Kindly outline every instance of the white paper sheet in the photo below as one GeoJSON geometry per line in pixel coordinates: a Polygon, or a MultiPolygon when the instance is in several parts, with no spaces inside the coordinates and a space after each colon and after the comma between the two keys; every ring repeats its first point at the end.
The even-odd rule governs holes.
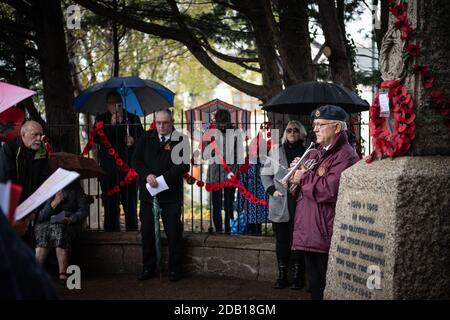
{"type": "Polygon", "coordinates": [[[390,111],[389,104],[389,98],[388,93],[380,93],[379,97],[380,109],[381,116],[389,116],[390,111]]]}
{"type": "Polygon", "coordinates": [[[58,168],[34,193],[16,208],[15,219],[19,220],[26,216],[59,191],[61,190],[75,180],[79,175],[79,173],[58,168]]]}
{"type": "Polygon", "coordinates": [[[156,188],[151,187],[147,182],[146,187],[147,189],[152,196],[154,196],[161,192],[169,189],[169,188],[163,176],[162,175],[156,178],[158,185],[156,188]]]}

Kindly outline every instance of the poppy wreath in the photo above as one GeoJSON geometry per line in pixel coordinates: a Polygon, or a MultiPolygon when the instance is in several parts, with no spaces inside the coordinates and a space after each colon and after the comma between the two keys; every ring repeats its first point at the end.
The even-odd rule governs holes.
{"type": "MultiPolygon", "coordinates": [[[[237,171],[237,172],[232,174],[231,177],[222,182],[218,183],[206,183],[203,181],[197,179],[188,173],[184,173],[183,177],[188,184],[192,185],[196,184],[200,188],[204,187],[207,192],[215,191],[220,190],[226,187],[232,187],[237,188],[239,193],[242,194],[247,201],[267,207],[268,205],[267,201],[264,200],[257,197],[247,190],[247,188],[240,183],[239,177],[240,173],[244,173],[248,172],[249,168],[249,155],[247,155],[244,164],[241,165],[237,171]]],[[[267,132],[267,150],[270,150],[272,144],[271,139],[270,122],[266,122],[260,125],[261,130],[265,129],[267,132]]],[[[221,154],[222,158],[221,164],[225,172],[231,173],[231,168],[225,161],[225,160],[221,154]]],[[[259,144],[260,139],[261,135],[261,132],[259,132],[257,137],[256,148],[259,144]]],[[[215,146],[214,148],[217,152],[221,152],[215,146]]],[[[256,152],[257,149],[253,150],[253,148],[250,153],[256,152]]],[[[210,127],[210,129],[214,128],[213,123],[210,127]]],[[[216,144],[215,143],[212,139],[212,144],[216,144]]],[[[191,159],[191,163],[193,163],[193,159],[191,159]]]]}
{"type": "Polygon", "coordinates": [[[110,197],[117,193],[119,193],[121,188],[125,187],[127,184],[131,184],[137,179],[138,175],[136,171],[128,166],[125,161],[123,161],[112,146],[109,140],[102,129],[104,124],[101,120],[91,129],[88,142],[83,150],[82,155],[88,155],[94,143],[94,139],[95,135],[98,135],[101,143],[107,150],[108,155],[114,158],[117,167],[122,171],[126,173],[125,178],[119,182],[119,184],[106,191],[101,194],[101,197],[110,197]]]}
{"type": "Polygon", "coordinates": [[[370,120],[370,130],[372,138],[372,144],[374,149],[371,155],[366,161],[368,163],[372,162],[376,156],[382,157],[384,156],[393,157],[405,155],[409,150],[415,135],[415,115],[413,107],[413,101],[406,87],[402,86],[399,81],[389,80],[381,84],[381,89],[388,89],[389,102],[391,106],[390,113],[394,120],[394,127],[391,133],[387,126],[387,118],[380,115],[380,111],[379,94],[377,94],[370,108],[369,114],[370,120]]]}

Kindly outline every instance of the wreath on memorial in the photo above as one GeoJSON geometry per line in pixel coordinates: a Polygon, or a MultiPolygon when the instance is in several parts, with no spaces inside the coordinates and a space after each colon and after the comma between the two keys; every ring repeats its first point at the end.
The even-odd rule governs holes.
{"type": "MultiPolygon", "coordinates": [[[[390,110],[390,115],[394,120],[394,127],[392,133],[387,129],[387,118],[381,116],[380,109],[379,92],[375,97],[370,109],[370,126],[373,145],[374,149],[371,155],[366,161],[368,163],[372,162],[376,156],[382,157],[387,156],[391,157],[400,156],[407,154],[411,146],[415,131],[415,115],[413,107],[413,101],[407,87],[402,85],[399,81],[389,80],[382,82],[380,88],[388,90],[389,104],[393,106],[390,110]]],[[[450,129],[450,100],[444,90],[435,88],[434,78],[429,65],[424,65],[414,64],[413,71],[420,74],[424,88],[431,91],[430,96],[431,102],[444,119],[445,125],[450,129]]],[[[399,4],[395,6],[395,0],[389,0],[390,11],[396,19],[395,26],[401,33],[401,40],[407,42],[416,34],[409,21],[407,11],[407,4],[404,0],[399,4]]],[[[406,59],[419,56],[423,50],[417,43],[407,43],[404,47],[404,56],[406,59]]]]}
{"type": "Polygon", "coordinates": [[[388,90],[389,103],[392,105],[391,112],[394,121],[392,133],[388,128],[388,118],[382,117],[380,111],[379,94],[377,94],[370,108],[369,114],[370,118],[370,128],[373,141],[374,150],[371,156],[366,162],[370,163],[376,155],[381,157],[384,155],[391,157],[405,155],[409,150],[415,134],[415,122],[414,124],[415,114],[413,108],[413,101],[406,87],[401,85],[398,81],[387,80],[381,84],[381,88],[388,90]]]}
{"type": "Polygon", "coordinates": [[[127,165],[125,161],[123,161],[112,146],[109,140],[102,129],[104,124],[101,120],[91,129],[88,142],[83,150],[82,155],[88,155],[94,143],[94,139],[95,135],[98,135],[101,144],[107,149],[108,155],[114,158],[117,167],[126,174],[123,180],[120,181],[119,184],[106,191],[101,194],[101,197],[110,197],[115,194],[120,192],[120,189],[124,187],[128,184],[132,183],[137,179],[138,175],[135,170],[127,165]]]}

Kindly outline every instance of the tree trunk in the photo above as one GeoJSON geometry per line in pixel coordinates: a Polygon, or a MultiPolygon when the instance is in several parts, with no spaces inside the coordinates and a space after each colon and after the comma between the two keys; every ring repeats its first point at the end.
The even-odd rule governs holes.
{"type": "Polygon", "coordinates": [[[262,74],[263,85],[266,89],[265,96],[260,97],[261,100],[265,102],[277,93],[282,90],[281,72],[279,64],[280,60],[277,54],[276,47],[274,41],[274,31],[270,24],[271,14],[269,0],[263,0],[261,5],[255,6],[253,0],[237,0],[232,2],[250,20],[254,33],[260,67],[262,74]]]}
{"type": "Polygon", "coordinates": [[[328,58],[329,60],[332,78],[334,83],[341,85],[353,90],[352,75],[352,71],[349,58],[346,50],[344,37],[338,19],[335,4],[334,6],[334,1],[324,0],[318,0],[320,20],[322,28],[324,33],[326,45],[331,49],[331,54],[328,58]]]}
{"type": "Polygon", "coordinates": [[[311,44],[309,34],[309,19],[307,11],[307,4],[305,0],[279,0],[277,8],[279,15],[280,43],[280,54],[283,65],[289,66],[289,70],[293,70],[294,76],[288,75],[285,79],[285,85],[288,86],[296,83],[315,80],[316,76],[312,61],[311,50],[311,44]]]}
{"type": "Polygon", "coordinates": [[[33,2],[33,20],[36,31],[36,37],[39,55],[40,71],[42,76],[46,111],[46,117],[52,145],[54,151],[63,151],[75,153],[79,153],[78,124],[75,112],[72,106],[73,100],[73,86],[70,73],[70,69],[64,31],[63,18],[60,1],[54,1],[40,0],[33,2]]]}
{"type": "MultiPolygon", "coordinates": [[[[118,28],[116,20],[112,20],[112,35],[113,55],[113,64],[112,68],[113,72],[112,76],[114,77],[118,77],[119,75],[119,66],[120,68],[119,62],[120,64],[119,55],[119,43],[118,28]]],[[[114,0],[113,7],[114,5],[114,10],[116,13],[117,9],[117,0],[114,0]]]]}
{"type": "Polygon", "coordinates": [[[382,40],[388,28],[389,12],[389,7],[388,0],[383,0],[377,1],[379,0],[372,0],[379,5],[380,5],[381,2],[381,6],[380,13],[381,13],[380,18],[380,29],[376,29],[376,41],[378,50],[380,50],[381,46],[382,40]]]}

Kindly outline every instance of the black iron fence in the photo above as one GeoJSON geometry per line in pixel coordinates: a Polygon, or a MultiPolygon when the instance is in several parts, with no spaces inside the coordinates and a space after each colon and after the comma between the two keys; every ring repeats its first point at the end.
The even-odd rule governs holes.
{"type": "MultiPolygon", "coordinates": [[[[213,203],[212,194],[196,184],[189,184],[184,181],[184,196],[182,216],[184,231],[199,233],[208,232],[215,232],[213,220],[213,203]]],[[[261,207],[257,209],[258,219],[250,221],[249,203],[235,190],[232,203],[233,209],[230,234],[273,235],[272,226],[267,217],[268,207],[261,207]]],[[[86,224],[86,229],[90,231],[104,231],[105,216],[101,194],[102,190],[98,179],[87,179],[82,181],[86,194],[91,195],[94,200],[90,207],[90,214],[86,224]]],[[[247,122],[243,123],[234,118],[234,126],[246,129],[250,137],[245,143],[248,150],[248,144],[259,134],[261,124],[268,121],[267,113],[255,110],[251,113],[247,122]]],[[[184,110],[175,116],[175,128],[187,134],[192,137],[196,130],[204,130],[208,125],[210,119],[198,119],[195,123],[190,116],[190,122],[186,122],[184,110]]],[[[76,126],[79,134],[82,151],[89,139],[89,133],[93,125],[94,119],[91,115],[80,117],[80,123],[76,126]]],[[[206,174],[208,170],[208,161],[202,159],[198,165],[191,165],[190,174],[200,180],[206,180],[206,174]]],[[[359,133],[363,132],[363,138],[366,143],[365,155],[370,154],[370,143],[368,133],[364,138],[364,131],[368,132],[368,124],[357,121],[356,126],[359,133]]],[[[289,118],[285,115],[277,115],[273,120],[275,126],[281,129],[279,133],[280,140],[289,118]]],[[[257,174],[255,179],[241,179],[243,185],[250,190],[258,190],[257,184],[261,183],[257,174]],[[253,186],[248,184],[253,182],[253,186]]],[[[144,130],[148,130],[153,122],[154,114],[141,119],[144,130]]],[[[126,231],[125,214],[121,205],[120,214],[121,231],[126,231]]],[[[99,148],[95,143],[88,156],[97,160],[99,148]]],[[[196,139],[191,139],[191,150],[195,150],[199,147],[196,139]]],[[[302,121],[308,133],[310,130],[310,124],[302,121]]],[[[139,214],[140,205],[138,200],[136,216],[139,214]]],[[[222,220],[226,214],[222,208],[222,220]]],[[[264,198],[264,193],[256,195],[264,198]]],[[[130,124],[131,131],[134,125],[130,124]]]]}

